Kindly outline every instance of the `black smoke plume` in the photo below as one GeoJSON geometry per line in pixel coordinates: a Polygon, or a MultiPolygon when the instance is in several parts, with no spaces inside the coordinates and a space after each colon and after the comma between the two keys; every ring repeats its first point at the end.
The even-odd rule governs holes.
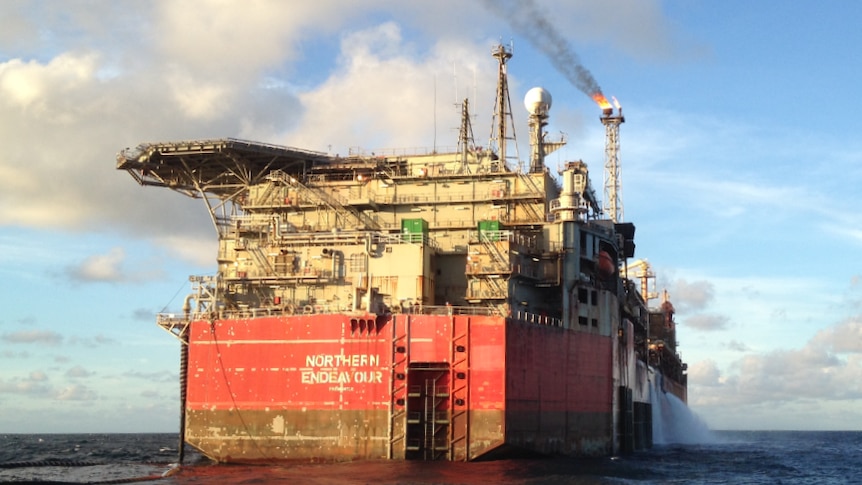
{"type": "Polygon", "coordinates": [[[523,36],[537,49],[543,52],[549,59],[557,70],[562,74],[579,90],[595,99],[597,94],[604,99],[600,87],[592,75],[584,66],[565,38],[557,30],[547,18],[533,0],[483,0],[486,6],[507,21],[519,34],[523,36]]]}

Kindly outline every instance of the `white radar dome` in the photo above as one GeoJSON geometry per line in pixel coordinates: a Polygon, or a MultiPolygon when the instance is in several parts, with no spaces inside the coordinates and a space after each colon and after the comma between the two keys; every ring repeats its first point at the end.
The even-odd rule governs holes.
{"type": "Polygon", "coordinates": [[[526,93],[524,101],[526,108],[530,114],[534,114],[547,113],[551,107],[552,101],[551,95],[548,91],[541,87],[534,87],[526,93]]]}

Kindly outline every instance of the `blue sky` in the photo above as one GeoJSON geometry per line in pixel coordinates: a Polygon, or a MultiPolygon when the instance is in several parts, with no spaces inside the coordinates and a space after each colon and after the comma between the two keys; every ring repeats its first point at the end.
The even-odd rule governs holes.
{"type": "MultiPolygon", "coordinates": [[[[509,66],[516,135],[526,144],[526,113],[521,102],[528,88],[542,85],[554,96],[548,132],[566,132],[570,144],[546,161],[553,171],[567,159],[582,159],[591,165],[593,182],[600,187],[604,139],[597,106],[567,81],[507,16],[492,13],[530,2],[391,1],[239,2],[173,1],[8,1],[0,3],[0,287],[0,432],[78,432],[175,431],[178,427],[178,343],[154,324],[155,312],[178,310],[188,289],[188,275],[214,273],[215,235],[202,204],[166,190],[140,187],[114,164],[117,151],[144,142],[227,136],[338,153],[360,148],[455,146],[459,119],[453,103],[470,96],[477,142],[486,143],[490,128],[496,68],[489,51],[496,42],[514,42],[515,55],[509,66]]],[[[862,194],[862,142],[860,138],[860,6],[854,2],[534,1],[607,94],[619,98],[627,118],[620,135],[625,219],[637,225],[637,257],[649,260],[678,310],[680,349],[689,366],[690,407],[713,429],[862,429],[862,194]]]]}

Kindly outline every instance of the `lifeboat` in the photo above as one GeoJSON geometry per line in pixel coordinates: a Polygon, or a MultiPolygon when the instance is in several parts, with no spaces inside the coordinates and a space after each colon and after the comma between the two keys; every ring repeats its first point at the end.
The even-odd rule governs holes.
{"type": "Polygon", "coordinates": [[[599,274],[604,278],[609,278],[615,273],[616,269],[615,265],[611,257],[608,252],[604,251],[599,251],[597,258],[597,266],[599,274]]]}

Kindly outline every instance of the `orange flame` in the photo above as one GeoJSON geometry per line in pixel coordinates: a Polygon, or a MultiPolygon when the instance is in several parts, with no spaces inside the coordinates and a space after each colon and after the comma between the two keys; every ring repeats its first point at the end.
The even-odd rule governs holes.
{"type": "Polygon", "coordinates": [[[611,104],[604,95],[599,90],[591,95],[592,99],[597,103],[602,110],[613,109],[611,104]]]}

